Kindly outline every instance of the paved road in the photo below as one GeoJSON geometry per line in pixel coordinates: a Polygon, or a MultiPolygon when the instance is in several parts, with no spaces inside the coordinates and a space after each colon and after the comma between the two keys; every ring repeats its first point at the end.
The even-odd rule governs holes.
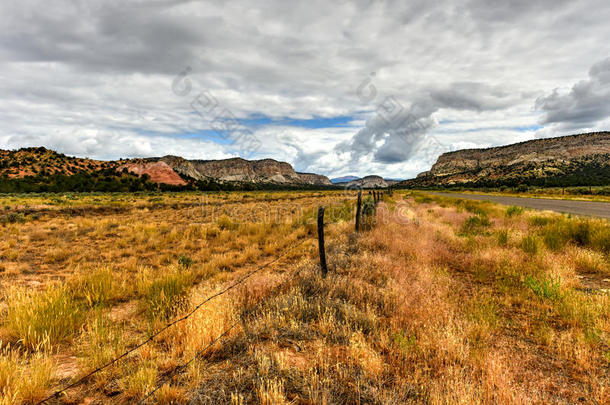
{"type": "Polygon", "coordinates": [[[449,197],[477,200],[487,200],[501,204],[508,205],[512,205],[541,210],[549,210],[563,213],[610,218],[610,203],[606,202],[575,201],[571,200],[540,199],[536,198],[515,197],[488,195],[484,195],[457,193],[429,192],[432,194],[449,197]]]}

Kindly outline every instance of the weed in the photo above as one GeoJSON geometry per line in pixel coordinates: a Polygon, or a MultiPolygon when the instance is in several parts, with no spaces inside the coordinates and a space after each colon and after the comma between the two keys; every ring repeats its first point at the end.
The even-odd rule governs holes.
{"type": "Polygon", "coordinates": [[[553,301],[557,300],[561,298],[560,281],[560,277],[554,278],[552,276],[544,277],[540,279],[527,275],[525,281],[526,286],[530,288],[534,293],[534,294],[543,299],[547,299],[553,301]]]}
{"type": "Polygon", "coordinates": [[[180,255],[179,259],[178,257],[178,265],[185,269],[189,269],[192,265],[193,263],[193,259],[190,257],[186,255],[180,255]]]}

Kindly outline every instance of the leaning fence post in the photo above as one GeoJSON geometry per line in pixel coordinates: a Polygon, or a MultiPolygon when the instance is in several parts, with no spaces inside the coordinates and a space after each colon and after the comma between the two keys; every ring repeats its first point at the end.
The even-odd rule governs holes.
{"type": "Polygon", "coordinates": [[[324,233],[324,213],[325,209],[322,205],[318,209],[318,235],[319,249],[320,263],[322,271],[323,276],[327,276],[326,275],[328,271],[326,260],[325,252],[324,233]]]}
{"type": "Polygon", "coordinates": [[[355,231],[359,233],[360,227],[360,221],[361,209],[362,197],[362,193],[360,189],[358,193],[357,204],[356,214],[355,223],[355,231]]]}

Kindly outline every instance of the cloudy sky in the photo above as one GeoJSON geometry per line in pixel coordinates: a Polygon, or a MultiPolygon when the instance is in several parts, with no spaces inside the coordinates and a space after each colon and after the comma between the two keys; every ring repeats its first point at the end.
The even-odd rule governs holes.
{"type": "Polygon", "coordinates": [[[196,1],[166,0],[114,1],[19,1],[0,2],[0,149],[42,145],[70,155],[107,159],[175,154],[188,158],[213,159],[240,156],[251,158],[269,157],[290,162],[297,170],[317,172],[331,176],[378,174],[393,178],[409,178],[428,168],[441,152],[463,148],[488,147],[536,138],[610,129],[610,3],[606,0],[422,1],[257,1],[196,1]]]}

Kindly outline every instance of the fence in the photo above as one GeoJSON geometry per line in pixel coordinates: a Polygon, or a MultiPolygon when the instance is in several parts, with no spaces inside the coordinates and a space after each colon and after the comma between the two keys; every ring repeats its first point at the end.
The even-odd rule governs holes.
{"type": "MultiPolygon", "coordinates": [[[[154,341],[159,335],[173,326],[188,319],[207,303],[242,284],[255,274],[279,261],[297,248],[303,245],[309,239],[305,238],[287,249],[274,259],[249,272],[228,286],[216,293],[211,295],[202,301],[186,314],[168,323],[145,339],[106,363],[100,366],[73,382],[40,401],[35,405],[40,405],[60,396],[68,390],[83,383],[96,374],[112,366],[144,346],[154,341]]],[[[240,323],[239,319],[216,338],[186,362],[177,366],[150,392],[137,403],[142,404],[153,396],[165,385],[192,363],[225,337],[240,323]]],[[[324,220],[325,206],[318,207],[317,224],[319,258],[322,275],[326,277],[328,270],[326,259],[326,253],[324,232],[325,226],[324,220]]],[[[355,220],[355,232],[362,232],[361,219],[366,216],[370,217],[375,215],[375,209],[371,210],[363,207],[362,192],[361,189],[358,193],[355,220]]],[[[385,193],[380,191],[372,190],[368,193],[372,200],[375,208],[385,193]]],[[[296,273],[284,280],[282,286],[296,277],[296,273]]]]}

